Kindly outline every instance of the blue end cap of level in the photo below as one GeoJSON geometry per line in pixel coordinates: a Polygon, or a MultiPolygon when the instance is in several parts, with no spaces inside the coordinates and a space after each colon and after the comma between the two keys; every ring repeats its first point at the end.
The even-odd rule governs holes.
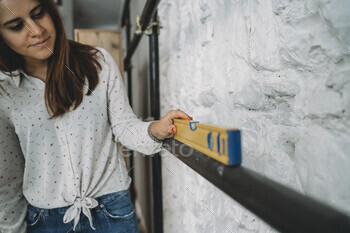
{"type": "Polygon", "coordinates": [[[228,135],[228,156],[229,158],[228,165],[237,165],[241,164],[241,132],[238,130],[229,130],[227,131],[228,135]]]}

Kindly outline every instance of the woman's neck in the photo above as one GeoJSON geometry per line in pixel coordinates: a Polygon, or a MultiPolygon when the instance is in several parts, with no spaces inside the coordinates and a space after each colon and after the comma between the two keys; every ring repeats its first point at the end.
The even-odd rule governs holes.
{"type": "Polygon", "coordinates": [[[47,61],[44,62],[37,63],[33,63],[29,64],[27,62],[25,65],[25,70],[24,70],[27,74],[31,76],[39,79],[43,81],[44,82],[46,82],[47,66],[47,61]]]}

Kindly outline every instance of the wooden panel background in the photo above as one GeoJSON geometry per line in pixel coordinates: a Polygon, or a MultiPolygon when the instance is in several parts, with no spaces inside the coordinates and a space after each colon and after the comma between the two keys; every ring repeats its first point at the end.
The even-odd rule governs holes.
{"type": "Polygon", "coordinates": [[[109,52],[110,52],[117,64],[124,81],[124,64],[123,47],[122,36],[119,30],[92,29],[75,29],[74,31],[75,37],[75,41],[93,46],[97,46],[105,48],[109,52]]]}

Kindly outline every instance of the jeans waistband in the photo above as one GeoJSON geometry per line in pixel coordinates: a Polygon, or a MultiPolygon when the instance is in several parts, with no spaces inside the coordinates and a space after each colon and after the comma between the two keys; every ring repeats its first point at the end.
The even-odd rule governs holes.
{"type": "MultiPolygon", "coordinates": [[[[129,190],[124,190],[104,195],[97,197],[93,197],[98,201],[99,205],[99,206],[98,206],[94,208],[90,210],[92,211],[98,211],[100,210],[100,206],[101,204],[106,204],[118,198],[129,194],[129,190]]],[[[49,209],[36,207],[30,204],[28,204],[28,209],[35,212],[39,211],[46,216],[58,214],[62,215],[66,213],[67,209],[69,209],[71,206],[62,207],[49,209]]]]}

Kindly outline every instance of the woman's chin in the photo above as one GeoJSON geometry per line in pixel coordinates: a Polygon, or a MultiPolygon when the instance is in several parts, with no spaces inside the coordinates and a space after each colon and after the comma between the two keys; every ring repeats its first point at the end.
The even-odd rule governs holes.
{"type": "Polygon", "coordinates": [[[47,46],[48,47],[40,48],[31,48],[33,49],[31,53],[28,57],[29,57],[36,60],[45,60],[49,58],[53,55],[53,51],[54,49],[47,46]]]}

